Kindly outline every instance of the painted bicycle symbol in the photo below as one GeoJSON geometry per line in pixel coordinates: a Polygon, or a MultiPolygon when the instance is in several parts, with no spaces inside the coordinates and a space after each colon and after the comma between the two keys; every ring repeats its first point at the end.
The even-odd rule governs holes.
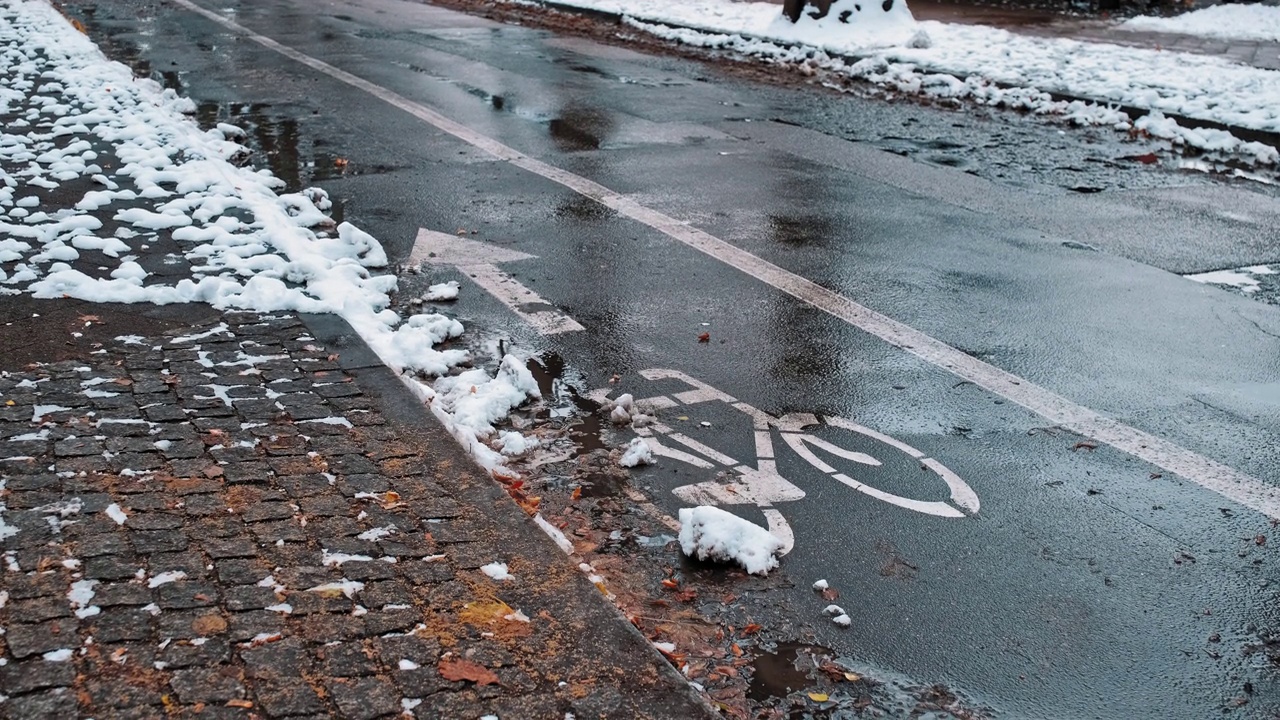
{"type": "Polygon", "coordinates": [[[898,507],[942,518],[959,518],[978,513],[981,503],[972,488],[954,472],[914,447],[845,418],[796,412],[777,417],[762,411],[684,373],[668,369],[646,369],[638,373],[647,380],[676,380],[689,386],[688,390],[636,400],[636,407],[653,411],[720,401],[751,417],[756,458],[754,466],[741,462],[658,421],[635,429],[656,455],[708,470],[727,468],[737,475],[731,483],[709,481],[677,487],[672,492],[683,501],[693,504],[758,506],[765,516],[770,532],[784,542],[784,554],[792,549],[795,538],[788,522],[774,505],[804,499],[805,492],[778,472],[775,438],[805,462],[833,480],[859,492],[898,507]],[[874,456],[837,445],[809,431],[824,425],[868,438],[912,458],[919,466],[943,481],[949,490],[949,501],[909,498],[879,489],[835,468],[821,458],[815,450],[865,466],[878,467],[884,464],[874,456]]]}

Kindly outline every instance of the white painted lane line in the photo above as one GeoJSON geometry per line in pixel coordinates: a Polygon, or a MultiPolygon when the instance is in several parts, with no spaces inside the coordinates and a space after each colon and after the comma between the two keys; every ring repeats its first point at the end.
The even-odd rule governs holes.
{"type": "Polygon", "coordinates": [[[525,155],[516,150],[401,95],[266,37],[188,0],[172,0],[179,5],[314,70],[366,92],[487,153],[575,191],[742,272],[1004,398],[1037,413],[1053,423],[1121,450],[1272,518],[1280,518],[1280,489],[1214,460],[1090,410],[1055,393],[956,350],[942,342],[674,218],[644,206],[597,183],[525,155]]]}

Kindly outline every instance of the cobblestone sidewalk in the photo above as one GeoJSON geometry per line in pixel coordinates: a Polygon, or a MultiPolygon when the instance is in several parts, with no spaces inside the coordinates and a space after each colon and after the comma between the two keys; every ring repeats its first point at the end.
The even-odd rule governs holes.
{"type": "Polygon", "coordinates": [[[442,718],[701,717],[708,711],[676,674],[424,412],[380,412],[387,399],[339,367],[338,358],[316,344],[297,317],[231,314],[221,322],[161,338],[126,337],[97,352],[92,363],[63,362],[0,378],[0,469],[5,485],[0,533],[1,715],[14,718],[279,717],[377,718],[403,714],[442,718]],[[506,562],[513,579],[495,581],[477,569],[491,562],[506,562]]]}

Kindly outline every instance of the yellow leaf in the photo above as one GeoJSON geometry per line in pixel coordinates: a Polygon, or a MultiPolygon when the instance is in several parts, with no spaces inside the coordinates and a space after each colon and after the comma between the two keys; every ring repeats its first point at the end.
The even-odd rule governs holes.
{"type": "Polygon", "coordinates": [[[812,693],[808,693],[808,697],[815,702],[824,702],[828,700],[829,696],[824,693],[810,692],[812,693]]]}
{"type": "Polygon", "coordinates": [[[11,400],[9,400],[5,402],[6,406],[11,406],[15,405],[15,401],[11,400]]]}

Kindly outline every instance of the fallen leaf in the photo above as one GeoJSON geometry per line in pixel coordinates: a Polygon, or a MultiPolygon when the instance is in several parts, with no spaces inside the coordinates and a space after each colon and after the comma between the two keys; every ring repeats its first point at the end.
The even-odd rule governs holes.
{"type": "Polygon", "coordinates": [[[1092,442],[1086,441],[1080,441],[1075,444],[1072,448],[1073,451],[1081,449],[1086,449],[1091,451],[1097,448],[1099,446],[1097,444],[1092,442]]]}
{"type": "Polygon", "coordinates": [[[342,168],[348,166],[349,162],[346,158],[336,158],[334,161],[334,166],[342,168]]]}
{"type": "Polygon", "coordinates": [[[710,339],[709,332],[702,332],[698,337],[698,342],[703,343],[708,343],[710,339]]]}
{"type": "Polygon", "coordinates": [[[131,386],[135,382],[131,379],[126,377],[121,377],[119,378],[115,378],[112,382],[119,385],[126,386],[131,386]]]}
{"type": "Polygon", "coordinates": [[[821,595],[825,600],[832,601],[836,600],[839,596],[838,590],[832,588],[828,588],[821,591],[821,595]]]}
{"type": "Polygon", "coordinates": [[[578,487],[574,489],[571,495],[571,500],[575,501],[579,500],[582,494],[582,487],[578,487]]]}
{"type": "Polygon", "coordinates": [[[439,661],[438,670],[440,676],[449,681],[469,681],[481,685],[499,684],[499,679],[490,669],[473,662],[458,658],[450,658],[439,661]]]}
{"type": "Polygon", "coordinates": [[[732,654],[737,657],[741,657],[744,653],[741,647],[737,644],[733,643],[730,647],[732,654]]]}
{"type": "Polygon", "coordinates": [[[677,581],[668,578],[661,581],[661,584],[665,587],[669,589],[673,589],[678,588],[679,584],[677,581]]]}
{"type": "MultiPolygon", "coordinates": [[[[191,626],[193,631],[201,636],[206,636],[223,632],[227,627],[227,622],[223,618],[216,614],[207,614],[199,617],[192,621],[191,626]]],[[[201,595],[197,595],[195,599],[201,599],[201,595]]],[[[202,598],[208,601],[208,597],[202,598]]]]}
{"type": "Polygon", "coordinates": [[[253,703],[250,701],[242,699],[231,699],[226,702],[226,707],[233,707],[249,709],[249,708],[253,708],[253,703]]]}
{"type": "Polygon", "coordinates": [[[763,628],[759,624],[751,623],[744,627],[742,631],[742,635],[750,635],[758,632],[763,628]]]}
{"type": "Polygon", "coordinates": [[[852,682],[856,682],[860,680],[860,676],[854,673],[850,672],[845,672],[844,677],[847,681],[852,682]]]}
{"type": "Polygon", "coordinates": [[[815,702],[825,702],[829,700],[829,695],[822,693],[812,692],[808,693],[808,697],[815,702]]]}

